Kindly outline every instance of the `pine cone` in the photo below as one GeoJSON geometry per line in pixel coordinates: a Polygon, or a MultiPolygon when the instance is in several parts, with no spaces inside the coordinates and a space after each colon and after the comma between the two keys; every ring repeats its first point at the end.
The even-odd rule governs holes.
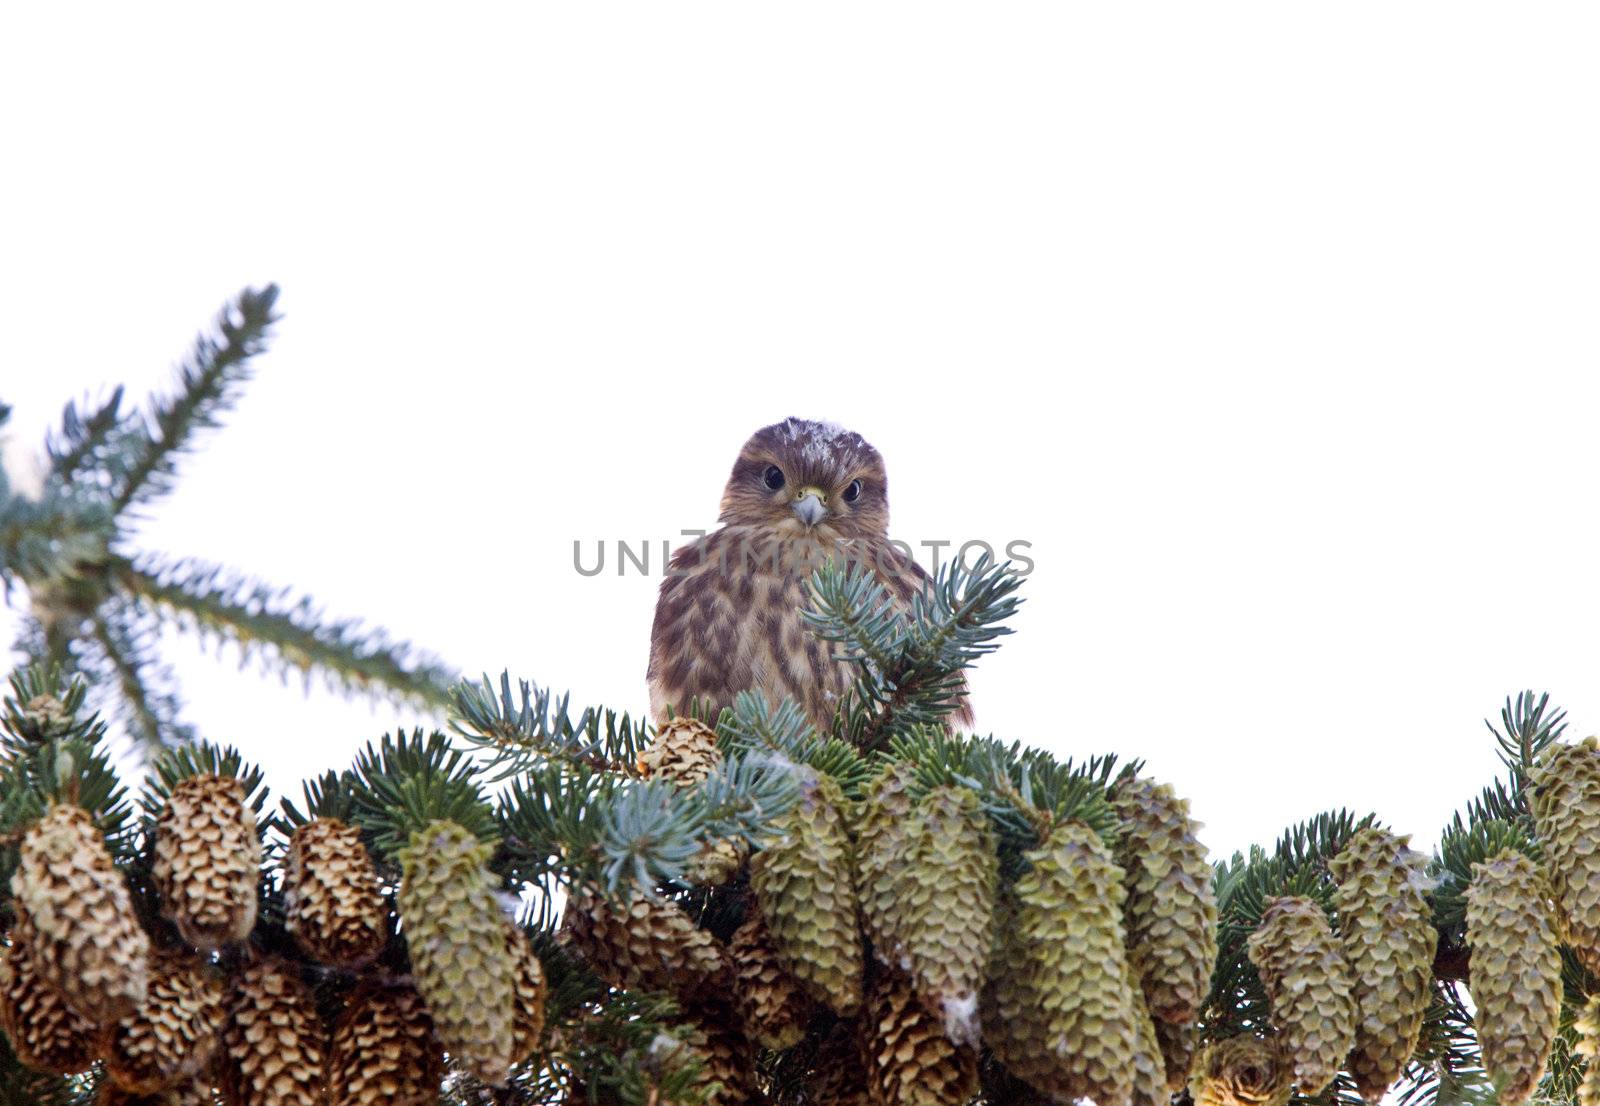
{"type": "Polygon", "coordinates": [[[882,1106],[874,1094],[871,1066],[862,1046],[860,1026],[853,1018],[836,1022],[820,1040],[812,1066],[811,1078],[806,1079],[807,1101],[818,1106],[882,1106]]]}
{"type": "Polygon", "coordinates": [[[888,970],[879,972],[870,989],[863,1018],[864,1050],[882,1106],[963,1106],[978,1092],[976,1048],[956,1045],[944,1033],[942,1019],[928,1013],[907,976],[888,970]]]}
{"type": "Polygon", "coordinates": [[[105,1030],[100,1043],[108,1076],[121,1089],[142,1095],[174,1089],[209,1071],[217,1048],[224,1018],[224,994],[222,985],[206,965],[184,953],[164,952],[154,958],[147,997],[141,1007],[105,1030]]]}
{"type": "Polygon", "coordinates": [[[871,782],[863,802],[858,805],[853,834],[859,844],[856,868],[856,886],[862,924],[879,962],[897,966],[904,954],[896,928],[899,919],[901,875],[906,857],[914,802],[909,792],[916,774],[910,762],[894,762],[871,782]]]}
{"type": "Polygon", "coordinates": [[[654,741],[639,753],[638,766],[641,775],[664,778],[685,786],[694,786],[705,780],[722,759],[714,729],[697,720],[686,716],[678,716],[656,728],[654,741]]]}
{"type": "Polygon", "coordinates": [[[173,922],[186,942],[206,952],[247,938],[255,924],[262,849],[253,813],[245,801],[245,790],[238,779],[211,774],[197,774],[177,783],[157,820],[152,879],[161,899],[163,915],[173,922]]]}
{"type": "Polygon", "coordinates": [[[709,1016],[676,1026],[673,1031],[681,1045],[662,1059],[667,1067],[690,1062],[698,1062],[701,1070],[693,1085],[694,1097],[685,1101],[686,1106],[746,1106],[757,1099],[752,1076],[755,1066],[755,1055],[748,1042],[724,1017],[709,1016]]]}
{"type": "Polygon", "coordinates": [[[690,862],[686,874],[691,882],[704,886],[719,886],[728,882],[740,871],[749,855],[749,846],[740,838],[717,838],[703,842],[700,850],[690,862]]]}
{"type": "Polygon", "coordinates": [[[1190,1084],[1190,1090],[1195,1106],[1284,1106],[1290,1099],[1294,1078],[1293,1065],[1276,1043],[1245,1034],[1208,1044],[1196,1058],[1190,1084]]]}
{"type": "Polygon", "coordinates": [[[1351,994],[1354,983],[1340,943],[1332,932],[1322,907],[1310,898],[1291,896],[1267,900],[1259,926],[1247,942],[1249,960],[1256,966],[1271,1004],[1271,1021],[1285,1055],[1293,1057],[1295,1080],[1301,1094],[1309,1097],[1320,1093],[1338,1072],[1355,1039],[1355,1009],[1351,994]]]}
{"type": "Polygon", "coordinates": [[[545,1021],[546,981],[542,963],[535,953],[523,928],[508,922],[505,926],[510,956],[514,966],[515,1013],[514,1028],[515,1045],[513,1050],[514,1062],[521,1063],[534,1054],[541,1046],[545,1021]]]}
{"type": "Polygon", "coordinates": [[[230,1106],[321,1106],[325,1089],[324,1034],[313,993],[302,981],[296,968],[281,961],[267,960],[246,968],[235,981],[229,1003],[229,1016],[223,1032],[224,1052],[222,1065],[230,1106]]]}
{"type": "Polygon", "coordinates": [[[1069,1100],[1088,1096],[1101,1106],[1126,1106],[1133,1094],[1138,1033],[1135,1002],[1123,945],[1123,875],[1098,835],[1079,822],[1067,822],[1056,829],[1044,846],[1027,854],[1029,869],[1011,892],[1002,895],[996,921],[997,946],[981,1008],[985,1041],[1008,1070],[1043,1094],[1069,1100]]]}
{"type": "Polygon", "coordinates": [[[147,994],[150,948],[148,939],[138,924],[127,883],[109,855],[104,841],[87,812],[74,806],[57,806],[27,830],[21,843],[19,865],[11,884],[19,914],[15,938],[30,948],[38,975],[79,1014],[96,1025],[114,1021],[138,1008],[147,994]]]}
{"type": "Polygon", "coordinates": [[[958,787],[940,787],[929,792],[917,805],[902,871],[899,916],[896,925],[915,990],[929,1011],[939,1017],[951,1042],[976,1046],[978,1035],[976,1008],[993,939],[993,904],[999,876],[994,833],[974,791],[958,787]]]}
{"type": "Polygon", "coordinates": [[[436,820],[414,834],[400,854],[402,877],[397,899],[417,991],[427,1004],[440,1045],[476,1077],[493,1086],[504,1082],[514,1061],[516,1004],[513,962],[504,929],[505,923],[486,864],[494,849],[454,821],[436,820]]]}
{"type": "Polygon", "coordinates": [[[793,975],[819,1000],[843,1016],[861,1008],[863,955],[860,937],[851,850],[842,814],[845,802],[836,782],[826,775],[816,774],[802,784],[800,800],[780,822],[780,835],[751,859],[751,884],[777,951],[793,975]]]}
{"type": "Polygon", "coordinates": [[[95,1026],[69,1009],[58,992],[39,975],[27,946],[13,939],[9,946],[0,951],[0,1028],[9,1040],[18,1061],[27,1068],[54,1075],[71,1075],[87,1071],[96,1060],[95,1026]]]}
{"type": "Polygon", "coordinates": [[[732,937],[729,952],[736,980],[735,998],[743,1015],[746,1034],[761,1047],[776,1050],[788,1049],[803,1039],[811,1013],[811,1004],[800,985],[781,963],[759,910],[752,908],[732,937]]]}
{"type": "Polygon", "coordinates": [[[1425,892],[1428,886],[1423,857],[1408,848],[1408,839],[1370,826],[1355,833],[1342,851],[1328,862],[1338,886],[1332,900],[1339,917],[1342,943],[1354,987],[1353,998],[1357,1014],[1355,1046],[1346,1063],[1361,1095],[1370,1103],[1379,1103],[1413,1054],[1432,995],[1432,967],[1438,938],[1425,892]]]}
{"type": "Polygon", "coordinates": [[[67,735],[71,731],[74,721],[74,713],[67,710],[64,703],[53,695],[43,694],[30,698],[21,711],[17,727],[20,736],[32,743],[42,744],[52,739],[67,735]]]}
{"type": "MultiPolygon", "coordinates": [[[[1168,1106],[1169,1100],[1176,1088],[1172,1086],[1166,1058],[1156,1028],[1156,1022],[1151,1017],[1146,1006],[1138,977],[1130,961],[1127,971],[1127,987],[1133,1001],[1136,1042],[1132,1065],[1133,1085],[1130,1106],[1168,1106]]],[[[1174,1023],[1162,1023],[1170,1026],[1174,1023]]]]}
{"type": "Polygon", "coordinates": [[[1189,801],[1177,798],[1170,786],[1139,778],[1128,778],[1117,785],[1111,798],[1122,831],[1116,857],[1125,874],[1127,947],[1151,1015],[1159,1020],[1180,1025],[1194,1021],[1209,990],[1217,955],[1217,913],[1211,864],[1196,835],[1199,825],[1189,816],[1189,801]]]}
{"type": "Polygon", "coordinates": [[[373,989],[354,995],[334,1027],[328,1055],[330,1106],[438,1106],[443,1068],[442,1057],[433,1033],[433,1023],[421,998],[411,989],[373,989]]]}
{"type": "Polygon", "coordinates": [[[1544,858],[1544,868],[1559,910],[1563,938],[1590,972],[1600,974],[1600,738],[1590,737],[1576,745],[1552,745],[1533,775],[1533,809],[1544,858]]]}
{"type": "Polygon", "coordinates": [[[1560,955],[1549,888],[1531,860],[1509,848],[1473,867],[1473,879],[1466,892],[1467,941],[1471,947],[1470,993],[1476,1005],[1475,1019],[1484,1067],[1499,1086],[1499,1101],[1509,1106],[1527,1100],[1539,1083],[1557,1028],[1561,1002],[1560,955]]]}
{"type": "Polygon", "coordinates": [[[334,818],[319,818],[297,827],[290,840],[284,871],[285,926],[297,945],[315,961],[348,970],[360,970],[381,954],[387,938],[388,914],[376,868],[361,839],[361,830],[334,818]]]}
{"type": "Polygon", "coordinates": [[[1198,1031],[1194,1023],[1180,1024],[1152,1018],[1152,1027],[1166,1071],[1166,1084],[1169,1092],[1176,1095],[1187,1084],[1194,1060],[1198,1031]]]}
{"type": "Polygon", "coordinates": [[[1578,1035],[1574,1051],[1586,1059],[1585,1077],[1577,1090],[1577,1106],[1600,1106],[1600,1058],[1600,1021],[1600,995],[1589,999],[1575,1023],[1575,1029],[1578,1035]]]}
{"type": "Polygon", "coordinates": [[[569,896],[564,915],[563,937],[600,975],[617,987],[667,991],[692,1002],[697,997],[725,986],[727,965],[722,948],[709,932],[697,928],[676,902],[636,893],[623,904],[613,904],[589,889],[575,889],[569,896]]]}

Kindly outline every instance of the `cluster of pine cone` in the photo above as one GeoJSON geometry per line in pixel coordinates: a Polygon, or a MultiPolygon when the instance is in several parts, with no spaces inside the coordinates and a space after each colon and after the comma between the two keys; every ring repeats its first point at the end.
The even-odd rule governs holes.
{"type": "MultiPolygon", "coordinates": [[[[1344,1071],[1367,1102],[1379,1102],[1413,1056],[1430,1002],[1437,940],[1427,865],[1403,838],[1371,825],[1355,832],[1329,863],[1318,893],[1269,898],[1243,947],[1270,1004],[1264,1024],[1221,1040],[1201,1031],[1219,945],[1214,880],[1186,803],[1165,786],[1128,774],[1109,785],[1115,848],[1082,821],[1041,822],[1035,847],[1003,864],[994,823],[970,788],[919,780],[915,765],[890,761],[853,800],[831,776],[796,765],[800,796],[756,852],[729,840],[708,841],[688,867],[699,890],[679,898],[573,890],[561,937],[612,986],[674,994],[684,1019],[652,1051],[663,1069],[695,1065],[694,1102],[754,1106],[772,1084],[799,1084],[818,1106],[963,1106],[981,1091],[1029,1106],[1091,1099],[1100,1106],[1159,1106],[1186,1087],[1197,1106],[1283,1106],[1292,1095],[1318,1096],[1344,1071]]],[[[542,1045],[544,973],[523,932],[505,917],[488,864],[493,846],[453,820],[427,822],[394,857],[401,875],[392,905],[359,828],[325,816],[299,825],[283,852],[281,936],[263,942],[257,924],[264,849],[242,783],[230,776],[196,772],[173,784],[132,885],[89,812],[58,802],[22,833],[11,904],[13,926],[0,949],[0,1025],[24,1066],[60,1076],[100,1069],[102,1102],[248,1106],[420,1106],[438,1101],[445,1058],[486,1085],[498,1085],[542,1045]],[[384,971],[396,911],[410,961],[407,972],[384,971]]],[[[1600,738],[1552,748],[1530,780],[1540,861],[1510,847],[1476,864],[1465,892],[1465,923],[1482,1060],[1504,1103],[1522,1103],[1538,1088],[1562,1017],[1562,946],[1600,973],[1600,738]]],[[[640,774],[695,787],[720,761],[715,732],[686,718],[663,726],[640,760],[640,774]]],[[[1600,996],[1576,1017],[1577,1053],[1600,1057],[1600,996]]],[[[1600,1106],[1600,1073],[1592,1068],[1577,1095],[1582,1106],[1600,1106]]],[[[604,1091],[571,1086],[571,1102],[601,1106],[604,1091]]]]}
{"type": "Polygon", "coordinates": [[[24,832],[12,885],[14,925],[0,954],[0,1023],[21,1063],[42,1073],[72,1076],[102,1065],[101,1101],[199,1106],[221,1099],[231,1106],[421,1106],[438,1102],[444,1052],[489,1082],[503,1080],[512,1064],[533,1054],[543,1030],[544,975],[522,932],[503,916],[485,862],[489,849],[451,823],[436,823],[414,840],[404,859],[399,905],[411,957],[410,977],[387,976],[374,966],[389,940],[390,913],[377,870],[356,828],[333,818],[313,819],[293,832],[283,869],[285,927],[300,955],[272,956],[253,947],[263,849],[241,782],[230,777],[197,773],[177,783],[157,820],[150,848],[150,879],[163,921],[142,925],[129,883],[88,812],[58,803],[24,832]],[[321,978],[337,980],[331,1000],[321,978]]]}
{"type": "MultiPolygon", "coordinates": [[[[807,1087],[807,1101],[841,1106],[957,1106],[976,1096],[985,1048],[1033,1102],[1068,1102],[1087,1097],[1104,1106],[1164,1103],[1188,1078],[1199,1009],[1207,994],[1217,949],[1212,874],[1185,803],[1167,787],[1134,777],[1120,781],[1113,792],[1122,843],[1116,854],[1082,823],[1063,822],[1027,858],[1029,871],[1011,887],[1002,880],[995,830],[973,790],[957,786],[917,787],[912,766],[895,762],[874,778],[860,801],[849,801],[831,777],[799,767],[800,798],[754,856],[719,856],[710,848],[694,864],[706,884],[720,884],[742,911],[726,938],[699,924],[679,902],[639,895],[621,904],[587,895],[568,905],[565,938],[616,986],[671,991],[690,1015],[683,1039],[701,1064],[712,1104],[736,1106],[762,1101],[753,1077],[757,1049],[791,1050],[776,1070],[807,1087]]],[[[664,726],[640,765],[647,773],[692,787],[719,759],[713,731],[689,719],[664,726]]]]}
{"type": "MultiPolygon", "coordinates": [[[[1413,1055],[1429,1004],[1437,941],[1424,862],[1400,837],[1370,826],[1357,832],[1327,866],[1336,884],[1329,903],[1338,925],[1333,927],[1323,906],[1308,896],[1269,900],[1247,948],[1271,1002],[1271,1035],[1236,1037],[1209,1045],[1199,1059],[1192,1088],[1197,1106],[1279,1106],[1293,1093],[1317,1095],[1344,1069],[1367,1102],[1379,1102],[1413,1055]]],[[[1475,864],[1465,892],[1465,936],[1470,952],[1469,986],[1482,1062],[1502,1104],[1523,1103],[1538,1089],[1560,1027],[1563,996],[1561,947],[1567,946],[1590,974],[1600,974],[1600,737],[1550,748],[1531,777],[1532,812],[1541,854],[1539,861],[1509,846],[1475,864]]],[[[1577,1096],[1580,1106],[1600,1106],[1600,996],[1595,996],[1575,1020],[1575,1052],[1591,1061],[1577,1096]]]]}
{"type": "Polygon", "coordinates": [[[1413,1054],[1431,998],[1432,970],[1438,934],[1433,925],[1424,860],[1403,839],[1374,826],[1358,830],[1327,866],[1335,882],[1330,903],[1338,920],[1336,929],[1320,901],[1305,895],[1269,899],[1246,948],[1271,1004],[1271,1035],[1233,1037],[1211,1044],[1200,1059],[1193,1095],[1200,1106],[1263,1106],[1287,1102],[1292,1092],[1311,1097],[1323,1092],[1342,1069],[1350,1073],[1361,1096],[1378,1103],[1413,1054]]]}

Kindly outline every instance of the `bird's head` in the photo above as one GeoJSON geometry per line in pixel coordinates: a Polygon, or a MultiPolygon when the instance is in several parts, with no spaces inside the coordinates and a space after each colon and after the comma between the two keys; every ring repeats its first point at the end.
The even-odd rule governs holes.
{"type": "Polygon", "coordinates": [[[823,539],[881,539],[887,537],[888,511],[886,473],[881,455],[865,438],[830,423],[790,418],[757,431],[742,447],[722,499],[721,520],[724,524],[749,527],[783,539],[811,535],[823,539]]]}

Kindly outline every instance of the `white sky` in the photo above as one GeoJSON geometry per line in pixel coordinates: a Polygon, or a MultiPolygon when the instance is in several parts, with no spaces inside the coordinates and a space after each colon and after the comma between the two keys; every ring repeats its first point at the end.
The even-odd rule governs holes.
{"type": "MultiPolygon", "coordinates": [[[[1600,13],[1583,4],[882,5],[878,3],[464,6],[323,5],[12,8],[0,30],[0,391],[13,405],[12,468],[68,399],[111,383],[162,385],[194,333],[241,284],[281,281],[285,320],[245,402],[143,529],[139,547],[212,558],[312,592],[334,613],[366,615],[470,671],[509,669],[596,701],[639,710],[656,579],[577,576],[573,540],[661,539],[713,523],[725,473],[750,430],[790,414],[832,418],[862,432],[887,455],[897,537],[1034,543],[1020,631],[972,680],[981,728],[1071,754],[1136,754],[1191,799],[1217,852],[1273,839],[1286,824],[1334,805],[1373,811],[1425,844],[1495,766],[1481,719],[1522,686],[1552,690],[1583,734],[1600,726],[1600,579],[1595,495],[1600,197],[1600,13]]],[[[279,788],[347,760],[358,744],[411,717],[275,687],[185,646],[174,650],[196,723],[266,764],[279,788]]]]}

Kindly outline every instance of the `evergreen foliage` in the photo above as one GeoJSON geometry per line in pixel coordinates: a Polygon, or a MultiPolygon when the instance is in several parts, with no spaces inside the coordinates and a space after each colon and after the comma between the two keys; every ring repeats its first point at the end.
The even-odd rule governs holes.
{"type": "MultiPolygon", "coordinates": [[[[282,676],[320,677],[339,690],[401,697],[426,706],[443,706],[453,674],[436,659],[355,620],[329,620],[312,601],[203,560],[147,553],[134,547],[137,525],[152,506],[173,489],[182,460],[237,402],[269,340],[279,290],[270,285],[240,292],[179,367],[172,392],[151,397],[143,409],[127,409],[120,386],[100,401],[66,404],[58,428],[46,437],[44,486],[36,499],[13,489],[0,471],[0,589],[24,618],[16,649],[32,662],[85,676],[96,701],[146,750],[191,739],[194,731],[181,719],[181,698],[173,675],[156,648],[163,628],[176,627],[220,646],[227,642],[282,676]]],[[[0,403],[0,429],[10,412],[0,403]]]]}
{"type": "MultiPolygon", "coordinates": [[[[348,1081],[330,1101],[619,1106],[1046,1103],[1090,1092],[1116,1106],[1191,1094],[1195,1102],[1289,1103],[1298,1069],[1278,1048],[1302,945],[1336,961],[1359,901],[1370,929],[1385,904],[1339,890],[1362,841],[1399,841],[1357,810],[1327,811],[1288,829],[1273,843],[1205,866],[1178,796],[1112,752],[1080,760],[950,727],[970,666],[996,648],[1021,600],[1007,565],[946,565],[901,620],[860,567],[826,564],[811,578],[808,623],[856,674],[832,726],[819,733],[796,704],[745,692],[715,718],[694,704],[660,730],[623,711],[585,706],[508,673],[445,687],[442,669],[350,623],[322,624],[310,607],[211,567],[144,557],[126,550],[130,514],[171,488],[177,457],[234,399],[271,323],[274,290],[243,293],[180,373],[178,394],[124,414],[120,396],[67,414],[48,446],[53,471],[41,500],[0,493],[0,580],[27,593],[30,660],[14,673],[0,713],[0,931],[13,952],[50,920],[27,917],[28,881],[70,893],[75,875],[23,866],[30,832],[56,811],[93,839],[95,862],[124,876],[132,905],[121,931],[148,934],[151,959],[232,984],[276,973],[298,994],[296,1039],[326,1039],[348,1081]],[[104,703],[130,732],[167,743],[186,736],[144,641],[162,618],[266,652],[277,665],[448,703],[449,729],[395,732],[368,743],[348,766],[316,766],[298,802],[272,798],[242,752],[201,741],[178,742],[132,769],[112,757],[104,703]],[[1165,958],[1129,935],[1158,933],[1170,955],[1178,925],[1194,949],[1179,1000],[1150,1005],[1165,958]],[[241,921],[242,938],[173,912],[181,880],[190,899],[241,921]],[[692,739],[693,771],[672,771],[672,738],[692,739]],[[967,896],[941,910],[940,891],[967,896]]],[[[1445,827],[1430,858],[1402,855],[1411,930],[1429,938],[1414,961],[1407,1042],[1425,996],[1432,998],[1396,1093],[1407,1106],[1520,1100],[1485,1072],[1471,993],[1472,957],[1495,906],[1482,873],[1497,864],[1534,890],[1511,904],[1548,933],[1566,932],[1538,889],[1552,853],[1535,817],[1566,722],[1545,696],[1522,692],[1489,727],[1505,769],[1445,827]]],[[[1561,1003],[1539,1099],[1578,1103],[1592,1045],[1582,1015],[1600,988],[1570,946],[1556,960],[1546,937],[1542,986],[1561,1003]]],[[[0,1033],[0,1102],[82,1106],[109,1100],[106,1063],[65,1077],[30,1073],[0,1033]]],[[[197,1041],[240,1040],[242,1022],[202,1035],[203,1011],[138,1009],[140,1032],[181,1024],[197,1041]]],[[[1299,1088],[1305,1106],[1361,1102],[1349,1063],[1325,1086],[1299,1088]]],[[[1489,934],[1498,960],[1534,962],[1516,933],[1489,934]]],[[[214,1081],[238,1101],[239,1074],[221,1049],[214,1081]]],[[[1567,781],[1562,801],[1600,815],[1600,798],[1567,781]]],[[[65,947],[92,946],[97,917],[87,931],[53,935],[65,947]]],[[[284,1086],[313,1087],[322,1074],[297,1068],[284,1086]]],[[[1304,1011],[1296,1032],[1316,1035],[1319,1010],[1304,1011]]]]}

